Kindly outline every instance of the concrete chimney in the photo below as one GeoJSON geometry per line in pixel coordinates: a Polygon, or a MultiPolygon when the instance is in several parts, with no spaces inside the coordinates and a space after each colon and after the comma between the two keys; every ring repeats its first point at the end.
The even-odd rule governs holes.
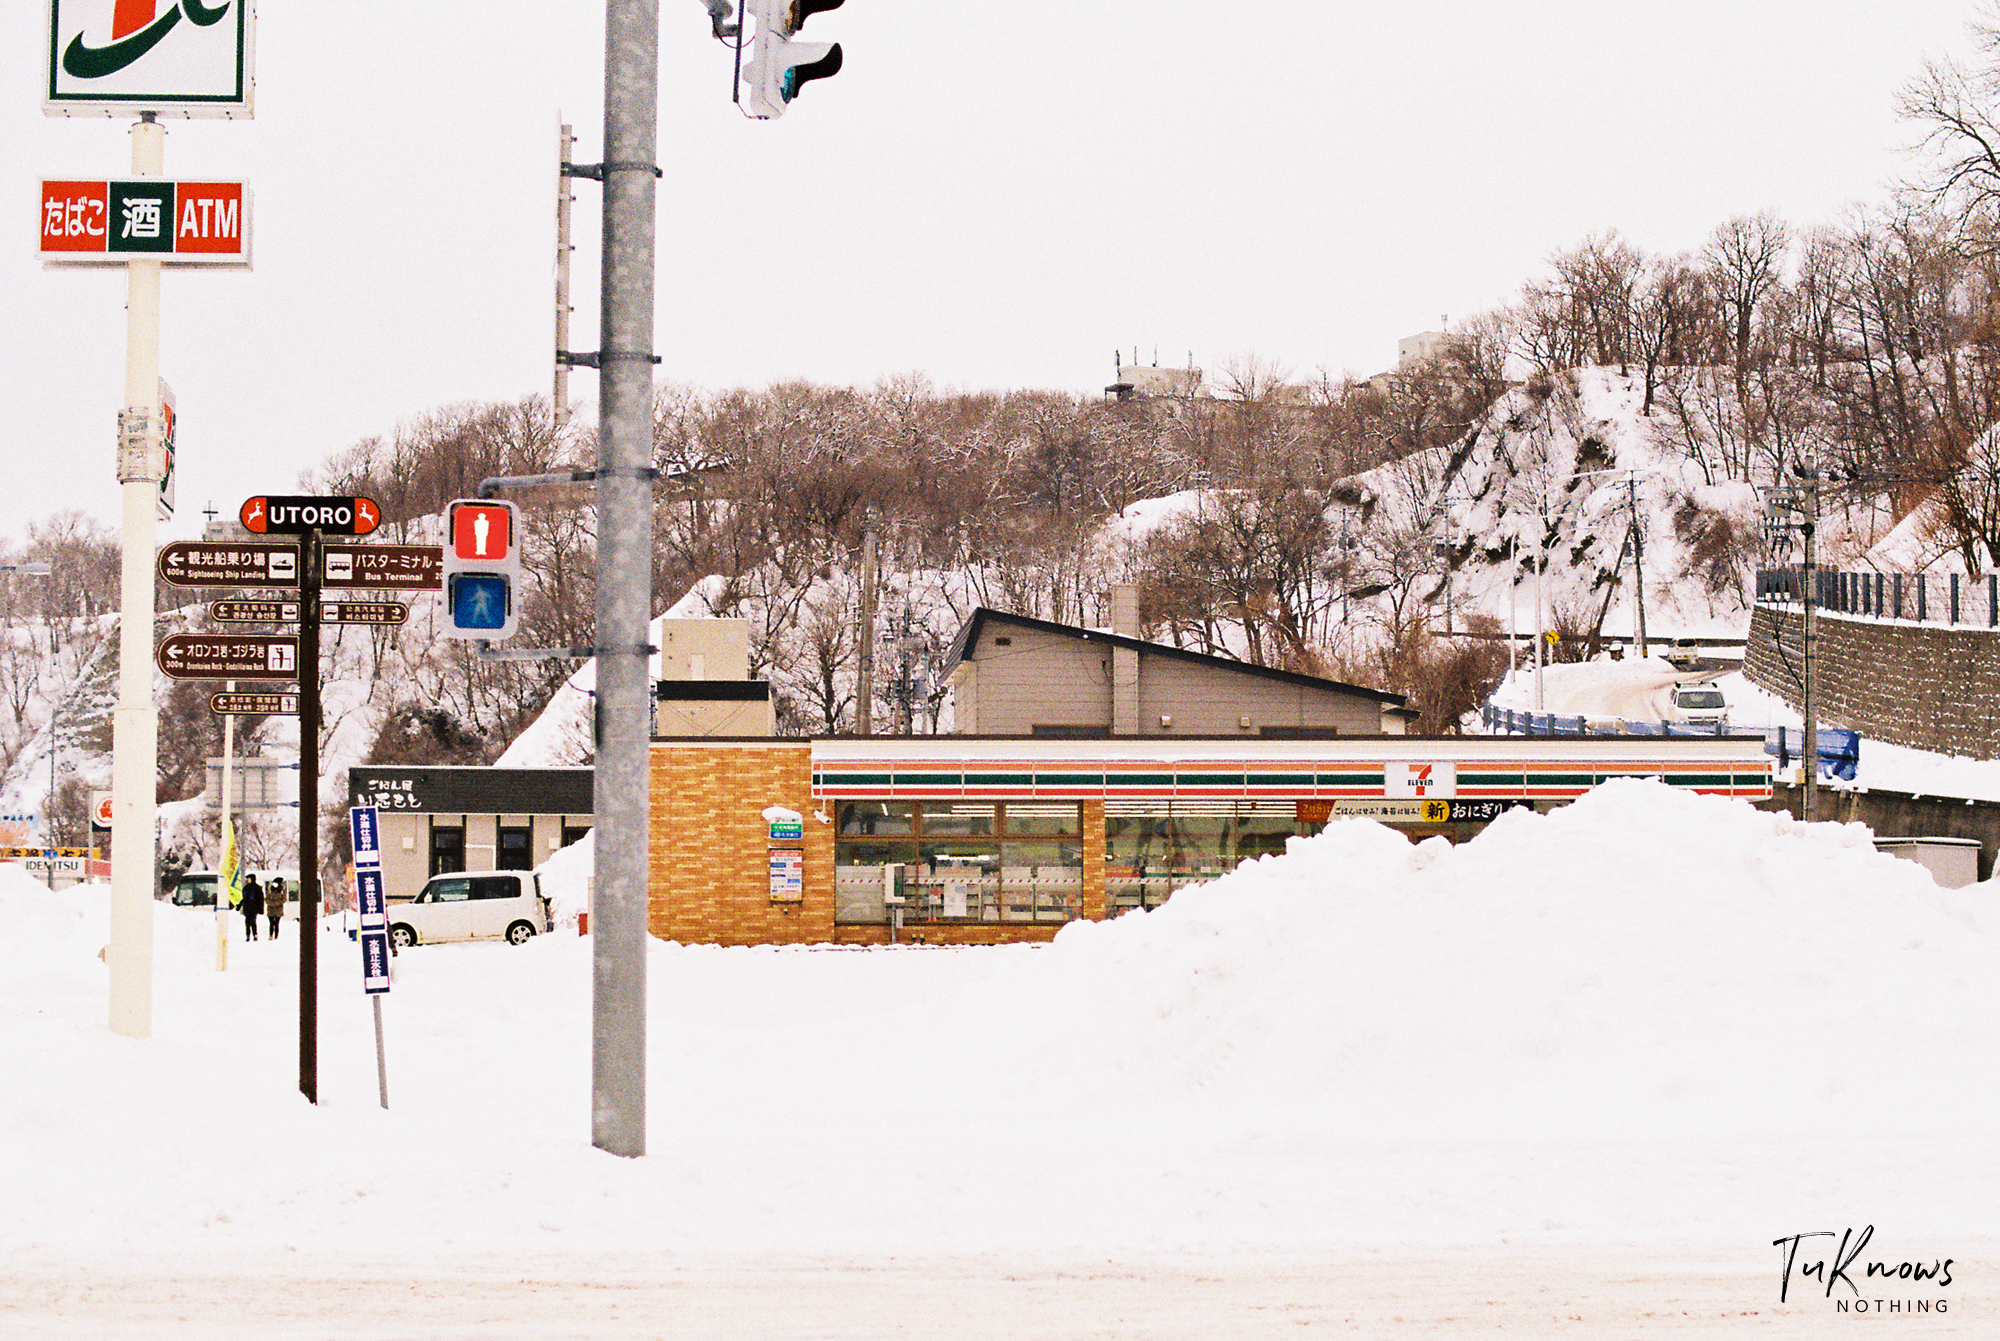
{"type": "MultiPolygon", "coordinates": [[[[1132,648],[1114,646],[1112,653],[1112,734],[1119,736],[1139,734],[1139,652],[1132,648]]],[[[1138,586],[1122,582],[1111,587],[1111,627],[1113,634],[1136,640],[1140,634],[1138,586]]]]}

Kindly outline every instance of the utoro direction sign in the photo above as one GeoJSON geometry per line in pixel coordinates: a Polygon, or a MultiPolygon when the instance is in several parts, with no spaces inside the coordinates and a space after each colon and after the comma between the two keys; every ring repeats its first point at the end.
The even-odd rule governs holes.
{"type": "Polygon", "coordinates": [[[398,601],[342,601],[322,603],[320,608],[322,624],[397,626],[406,624],[408,615],[408,605],[398,601]]]}
{"type": "Polygon", "coordinates": [[[211,712],[218,715],[299,715],[300,694],[294,693],[247,692],[231,692],[210,695],[209,703],[211,712]]]}
{"type": "Polygon", "coordinates": [[[442,590],[443,552],[439,545],[330,545],[322,553],[322,584],[326,588],[362,589],[442,590]]]}
{"type": "Polygon", "coordinates": [[[170,585],[184,587],[224,586],[229,587],[282,588],[299,586],[299,547],[291,543],[172,542],[162,548],[158,562],[159,577],[170,585]]]}
{"type": "Polygon", "coordinates": [[[245,501],[240,510],[240,519],[246,530],[256,534],[302,534],[317,530],[323,534],[360,536],[372,533],[380,524],[380,506],[367,497],[273,496],[254,496],[245,501]]]}
{"type": "Polygon", "coordinates": [[[156,658],[160,670],[172,679],[220,679],[295,680],[299,678],[297,638],[292,636],[175,634],[163,639],[156,658]]]}
{"type": "Polygon", "coordinates": [[[296,600],[222,600],[209,603],[210,619],[223,623],[297,623],[300,617],[300,602],[296,600]]]}

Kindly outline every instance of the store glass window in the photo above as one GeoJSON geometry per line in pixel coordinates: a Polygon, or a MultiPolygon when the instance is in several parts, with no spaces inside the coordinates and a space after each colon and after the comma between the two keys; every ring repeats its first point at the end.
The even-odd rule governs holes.
{"type": "Polygon", "coordinates": [[[1075,804],[966,802],[844,802],[838,807],[836,853],[836,921],[881,924],[898,908],[904,924],[941,922],[1064,921],[1076,916],[1081,905],[1082,857],[1079,807],[1075,804]]]}
{"type": "Polygon", "coordinates": [[[1178,888],[1208,881],[1234,868],[1240,861],[1284,850],[1285,840],[1302,831],[1292,801],[1229,801],[1113,800],[1106,806],[1106,903],[1109,916],[1160,905],[1178,888]]]}
{"type": "Polygon", "coordinates": [[[862,836],[911,835],[915,833],[915,805],[903,802],[842,802],[839,807],[839,823],[838,836],[843,839],[862,836]]]}

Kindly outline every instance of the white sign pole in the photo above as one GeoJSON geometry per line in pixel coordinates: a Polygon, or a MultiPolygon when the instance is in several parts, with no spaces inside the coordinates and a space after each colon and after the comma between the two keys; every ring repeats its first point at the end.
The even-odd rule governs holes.
{"type": "Polygon", "coordinates": [[[380,997],[391,989],[391,957],[386,916],[385,888],[382,874],[378,807],[350,807],[350,828],[354,893],[358,916],[357,940],[363,956],[364,992],[370,996],[374,1021],[380,1107],[388,1109],[385,1049],[380,997]]]}
{"type": "MultiPolygon", "coordinates": [[[[232,881],[228,860],[232,843],[231,827],[234,714],[224,714],[224,749],[221,776],[221,841],[224,860],[218,863],[218,882],[216,896],[216,967],[218,972],[227,971],[228,945],[227,923],[229,911],[228,896],[232,881]]],[[[236,866],[240,868],[242,860],[242,843],[234,842],[236,866]]],[[[226,692],[235,692],[236,681],[227,681],[226,692]]]]}
{"type": "MultiPolygon", "coordinates": [[[[112,891],[106,961],[109,972],[109,1021],[112,1032],[135,1038],[150,1037],[152,1008],[153,893],[156,829],[157,714],[152,694],[155,531],[161,425],[159,362],[160,261],[136,258],[129,260],[125,408],[121,418],[117,464],[123,503],[119,694],[114,720],[112,891]]],[[[164,128],[147,112],[132,129],[132,171],[135,177],[161,177],[163,169],[164,128]]],[[[108,219],[107,228],[126,226],[121,219],[108,219]]],[[[172,227],[171,220],[156,220],[154,227],[172,227]]]]}

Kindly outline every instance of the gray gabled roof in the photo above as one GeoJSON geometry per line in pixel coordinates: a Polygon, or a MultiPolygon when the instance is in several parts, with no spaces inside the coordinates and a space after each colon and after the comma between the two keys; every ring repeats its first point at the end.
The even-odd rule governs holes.
{"type": "Polygon", "coordinates": [[[1348,694],[1374,700],[1396,708],[1406,708],[1407,696],[1174,647],[1170,645],[1126,637],[1108,631],[1066,625],[1018,614],[981,607],[976,608],[955,640],[944,671],[947,675],[962,661],[988,623],[1000,623],[1082,641],[1125,648],[1293,686],[1348,694]]]}

